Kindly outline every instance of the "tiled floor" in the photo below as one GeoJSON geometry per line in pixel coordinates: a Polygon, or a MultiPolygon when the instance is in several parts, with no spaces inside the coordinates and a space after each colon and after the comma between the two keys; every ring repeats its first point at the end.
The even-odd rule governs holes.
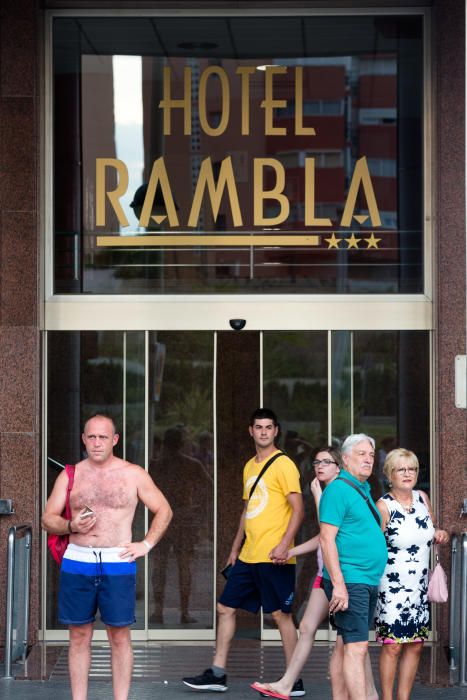
{"type": "MultiPolygon", "coordinates": [[[[184,675],[196,673],[202,670],[211,663],[214,648],[212,642],[168,643],[149,642],[144,644],[134,644],[134,678],[155,681],[177,681],[184,675]]],[[[240,679],[275,679],[284,667],[284,659],[281,646],[276,643],[262,643],[257,640],[243,640],[234,643],[229,658],[229,677],[240,679]]],[[[15,665],[15,676],[30,679],[55,680],[68,679],[68,647],[63,645],[49,644],[37,644],[30,654],[24,669],[20,664],[15,665]]],[[[326,681],[329,655],[328,644],[316,646],[303,673],[304,679],[326,681]]],[[[110,647],[106,644],[95,644],[92,648],[92,656],[90,677],[95,680],[105,680],[110,678],[110,647]]],[[[376,664],[376,655],[372,651],[372,657],[376,664]]]]}
{"type": "MultiPolygon", "coordinates": [[[[144,644],[134,644],[135,665],[130,700],[193,700],[193,693],[180,682],[184,675],[196,674],[210,664],[212,658],[213,644],[200,642],[181,643],[153,642],[144,644]]],[[[66,700],[71,697],[68,679],[67,647],[62,645],[37,644],[31,653],[25,667],[17,664],[14,669],[17,680],[0,680],[0,700],[30,700],[66,700]]],[[[255,680],[269,680],[279,677],[284,665],[282,650],[278,643],[262,643],[256,640],[237,640],[233,645],[229,659],[228,672],[229,696],[235,695],[236,700],[260,700],[259,696],[249,689],[249,684],[255,680]]],[[[327,676],[327,671],[330,649],[327,644],[316,644],[302,675],[309,700],[331,700],[330,685],[327,676]]],[[[110,667],[110,653],[108,645],[96,644],[93,648],[88,700],[112,699],[110,667]]],[[[412,700],[467,700],[467,688],[431,688],[416,682],[412,696],[412,700]]],[[[371,647],[370,654],[376,678],[378,651],[377,647],[371,647]]],[[[430,651],[428,647],[424,653],[429,655],[430,651]]]]}

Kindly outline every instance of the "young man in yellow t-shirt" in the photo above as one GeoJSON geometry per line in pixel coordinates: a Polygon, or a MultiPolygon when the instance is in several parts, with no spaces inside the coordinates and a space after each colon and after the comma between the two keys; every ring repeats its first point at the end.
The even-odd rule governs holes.
{"type": "MultiPolygon", "coordinates": [[[[299,473],[294,463],[276,447],[279,426],[275,412],[261,407],[253,413],[250,420],[249,431],[256,447],[256,455],[245,464],[243,476],[244,488],[243,494],[244,506],[237,532],[226,564],[232,566],[223,592],[217,605],[218,618],[216,650],[212,666],[199,676],[184,678],[183,683],[193,689],[222,692],[227,690],[227,678],[225,670],[230,644],[235,632],[236,612],[239,607],[256,614],[261,606],[266,614],[270,612],[280,632],[287,666],[291,658],[297,641],[297,634],[291,613],[295,584],[295,559],[288,560],[288,551],[293,545],[294,538],[302,522],[304,513],[299,473]],[[275,454],[279,455],[270,465],[259,480],[251,496],[251,490],[264,466],[275,454]]],[[[291,695],[297,697],[305,694],[302,682],[298,680],[291,695]]]]}

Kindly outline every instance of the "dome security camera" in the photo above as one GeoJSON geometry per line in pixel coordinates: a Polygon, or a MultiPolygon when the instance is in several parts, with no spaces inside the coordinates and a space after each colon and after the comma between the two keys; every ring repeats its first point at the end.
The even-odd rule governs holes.
{"type": "Polygon", "coordinates": [[[230,325],[233,330],[238,331],[242,330],[245,326],[246,324],[246,320],[244,319],[230,319],[229,322],[230,325]]]}

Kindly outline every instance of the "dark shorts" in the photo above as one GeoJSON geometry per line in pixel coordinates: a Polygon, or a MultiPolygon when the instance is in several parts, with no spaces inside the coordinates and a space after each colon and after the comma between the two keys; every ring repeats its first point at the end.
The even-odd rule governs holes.
{"type": "MultiPolygon", "coordinates": [[[[349,597],[349,604],[347,610],[337,612],[330,616],[333,627],[342,637],[344,644],[363,641],[368,641],[369,635],[369,630],[373,622],[375,609],[378,593],[378,586],[355,583],[346,584],[349,597]]],[[[329,601],[331,600],[333,587],[331,581],[323,578],[323,587],[329,601]]]]}
{"type": "Polygon", "coordinates": [[[249,564],[238,559],[232,569],[227,580],[224,590],[219,599],[220,604],[236,609],[240,608],[256,614],[261,606],[266,614],[280,610],[285,613],[290,613],[294,597],[295,581],[295,564],[278,565],[270,563],[259,563],[249,564]]]}
{"type": "Polygon", "coordinates": [[[67,625],[81,625],[94,622],[96,611],[99,610],[102,621],[108,626],[121,627],[128,626],[135,621],[136,571],[136,563],[120,559],[121,548],[90,548],[70,544],[65,553],[60,572],[60,583],[58,599],[58,618],[61,623],[67,625]]]}

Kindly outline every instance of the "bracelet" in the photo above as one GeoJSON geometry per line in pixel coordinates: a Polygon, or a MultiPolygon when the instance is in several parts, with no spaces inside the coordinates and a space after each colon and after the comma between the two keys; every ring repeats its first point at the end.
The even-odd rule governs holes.
{"type": "Polygon", "coordinates": [[[154,545],[152,545],[145,539],[144,538],[142,542],[146,545],[146,546],[149,552],[151,550],[154,545]]]}
{"type": "Polygon", "coordinates": [[[72,531],[71,526],[71,520],[68,520],[68,526],[67,524],[68,532],[71,534],[76,534],[72,531]]]}

